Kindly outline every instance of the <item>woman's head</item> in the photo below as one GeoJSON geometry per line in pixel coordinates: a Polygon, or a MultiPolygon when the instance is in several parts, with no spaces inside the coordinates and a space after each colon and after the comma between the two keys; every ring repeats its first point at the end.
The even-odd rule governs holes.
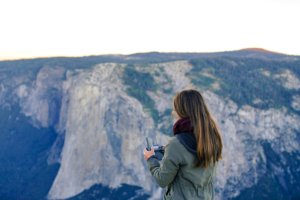
{"type": "Polygon", "coordinates": [[[215,122],[210,113],[201,94],[196,90],[184,90],[176,94],[174,98],[174,102],[173,107],[176,115],[180,118],[189,118],[193,127],[194,132],[197,142],[197,153],[199,160],[196,166],[207,167],[213,160],[213,163],[221,159],[222,149],[222,142],[220,134],[215,122]]]}

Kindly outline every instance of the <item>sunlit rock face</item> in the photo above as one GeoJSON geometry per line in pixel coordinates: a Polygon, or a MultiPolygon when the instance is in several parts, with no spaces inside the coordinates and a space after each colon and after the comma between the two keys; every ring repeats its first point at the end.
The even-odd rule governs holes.
{"type": "Polygon", "coordinates": [[[289,70],[283,70],[282,72],[274,75],[274,78],[278,80],[282,83],[285,88],[290,89],[294,89],[299,90],[300,88],[300,80],[289,70]]]}
{"type": "Polygon", "coordinates": [[[97,183],[101,183],[113,187],[118,187],[123,183],[127,183],[133,185],[142,185],[148,191],[152,189],[149,173],[145,173],[142,151],[145,145],[144,138],[147,137],[153,138],[155,133],[153,127],[153,121],[143,111],[142,105],[135,99],[127,95],[121,81],[121,77],[124,66],[114,64],[96,65],[92,70],[85,71],[75,76],[70,77],[64,84],[64,88],[68,94],[68,100],[63,102],[68,103],[66,111],[65,132],[66,130],[65,142],[62,153],[61,167],[49,193],[49,198],[67,198],[75,195],[97,183]]]}
{"type": "Polygon", "coordinates": [[[65,75],[65,69],[60,67],[43,67],[38,73],[35,82],[31,85],[25,84],[21,84],[16,88],[15,92],[19,98],[21,103],[22,111],[25,115],[31,117],[35,126],[40,127],[45,127],[54,126],[57,124],[59,117],[59,110],[61,105],[62,91],[62,81],[65,75]]]}
{"type": "MultiPolygon", "coordinates": [[[[273,107],[262,106],[266,100],[263,95],[254,95],[248,100],[241,103],[234,100],[239,93],[227,96],[222,93],[224,87],[231,87],[232,91],[244,89],[239,85],[230,85],[223,77],[231,75],[222,71],[221,76],[217,73],[218,68],[213,69],[214,63],[209,62],[207,67],[201,65],[199,69],[189,60],[181,59],[177,61],[150,63],[137,63],[129,65],[122,63],[100,63],[80,68],[71,68],[60,66],[44,66],[29,76],[22,75],[16,76],[8,82],[0,80],[0,105],[5,106],[9,105],[8,97],[10,93],[13,97],[13,101],[18,103],[21,113],[29,118],[32,125],[38,128],[50,128],[56,131],[57,137],[46,156],[48,165],[59,163],[60,167],[47,193],[47,199],[65,199],[77,196],[97,184],[103,185],[115,189],[125,184],[141,187],[143,193],[151,195],[151,199],[161,199],[163,192],[151,176],[143,156],[143,150],[146,144],[145,137],[149,137],[151,141],[161,144],[166,144],[172,135],[172,126],[174,122],[171,115],[173,97],[178,92],[184,89],[197,89],[201,92],[212,115],[221,131],[224,146],[223,153],[223,159],[219,162],[215,180],[216,200],[246,198],[241,195],[257,191],[257,186],[272,184],[268,193],[276,192],[272,187],[276,185],[285,192],[299,189],[294,185],[300,181],[296,172],[300,170],[300,156],[299,76],[290,69],[274,71],[270,69],[258,69],[256,74],[261,74],[268,81],[275,81],[278,88],[289,92],[288,100],[273,107]],[[267,183],[262,182],[266,176],[275,177],[267,183]]],[[[245,61],[225,60],[221,66],[237,68],[244,65],[245,61]]],[[[244,79],[233,74],[232,79],[244,79]]],[[[257,91],[249,91],[253,94],[257,91]]]]}

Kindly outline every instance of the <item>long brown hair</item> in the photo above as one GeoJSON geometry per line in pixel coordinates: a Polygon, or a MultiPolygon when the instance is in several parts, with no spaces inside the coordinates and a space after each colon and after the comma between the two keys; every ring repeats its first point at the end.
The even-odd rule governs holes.
{"type": "Polygon", "coordinates": [[[176,112],[180,118],[189,118],[192,124],[197,143],[197,149],[198,161],[196,164],[197,167],[203,167],[205,168],[209,166],[212,161],[214,163],[222,158],[222,146],[223,148],[220,132],[206,105],[204,100],[201,94],[196,90],[184,90],[176,94],[174,98],[174,108],[176,112]]]}

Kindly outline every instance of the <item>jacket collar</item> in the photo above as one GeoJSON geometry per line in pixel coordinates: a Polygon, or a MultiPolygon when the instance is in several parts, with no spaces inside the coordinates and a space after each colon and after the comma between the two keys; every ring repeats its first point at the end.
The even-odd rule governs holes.
{"type": "Polygon", "coordinates": [[[177,136],[177,138],[184,147],[191,153],[197,156],[197,144],[196,139],[193,133],[189,132],[182,132],[175,135],[176,138],[177,136]]]}

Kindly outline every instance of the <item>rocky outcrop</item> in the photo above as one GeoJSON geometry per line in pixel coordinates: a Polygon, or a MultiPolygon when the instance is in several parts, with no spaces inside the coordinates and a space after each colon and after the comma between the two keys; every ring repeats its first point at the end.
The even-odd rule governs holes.
{"type": "Polygon", "coordinates": [[[133,185],[143,185],[145,190],[152,191],[153,187],[149,173],[146,173],[145,164],[142,153],[145,144],[144,139],[146,136],[154,138],[155,134],[151,118],[144,113],[142,105],[135,99],[127,95],[121,80],[122,71],[125,66],[113,64],[106,64],[93,67],[93,69],[82,72],[77,75],[68,78],[64,84],[64,89],[68,95],[67,100],[63,100],[66,114],[65,127],[65,142],[62,153],[61,167],[53,184],[48,196],[51,199],[60,199],[73,196],[90,187],[94,184],[99,183],[113,187],[118,187],[121,183],[125,183],[133,185]]]}
{"type": "Polygon", "coordinates": [[[281,72],[282,73],[276,74],[275,73],[274,78],[280,81],[283,86],[288,89],[292,89],[299,90],[300,88],[300,80],[289,70],[286,69],[281,72]]]}
{"type": "Polygon", "coordinates": [[[59,113],[62,89],[62,82],[64,78],[65,74],[65,69],[60,67],[43,67],[38,73],[35,81],[31,85],[24,83],[19,85],[15,90],[16,95],[19,97],[20,105],[24,114],[32,119],[33,123],[36,127],[45,127],[54,126],[57,124],[59,117],[59,113]]]}

